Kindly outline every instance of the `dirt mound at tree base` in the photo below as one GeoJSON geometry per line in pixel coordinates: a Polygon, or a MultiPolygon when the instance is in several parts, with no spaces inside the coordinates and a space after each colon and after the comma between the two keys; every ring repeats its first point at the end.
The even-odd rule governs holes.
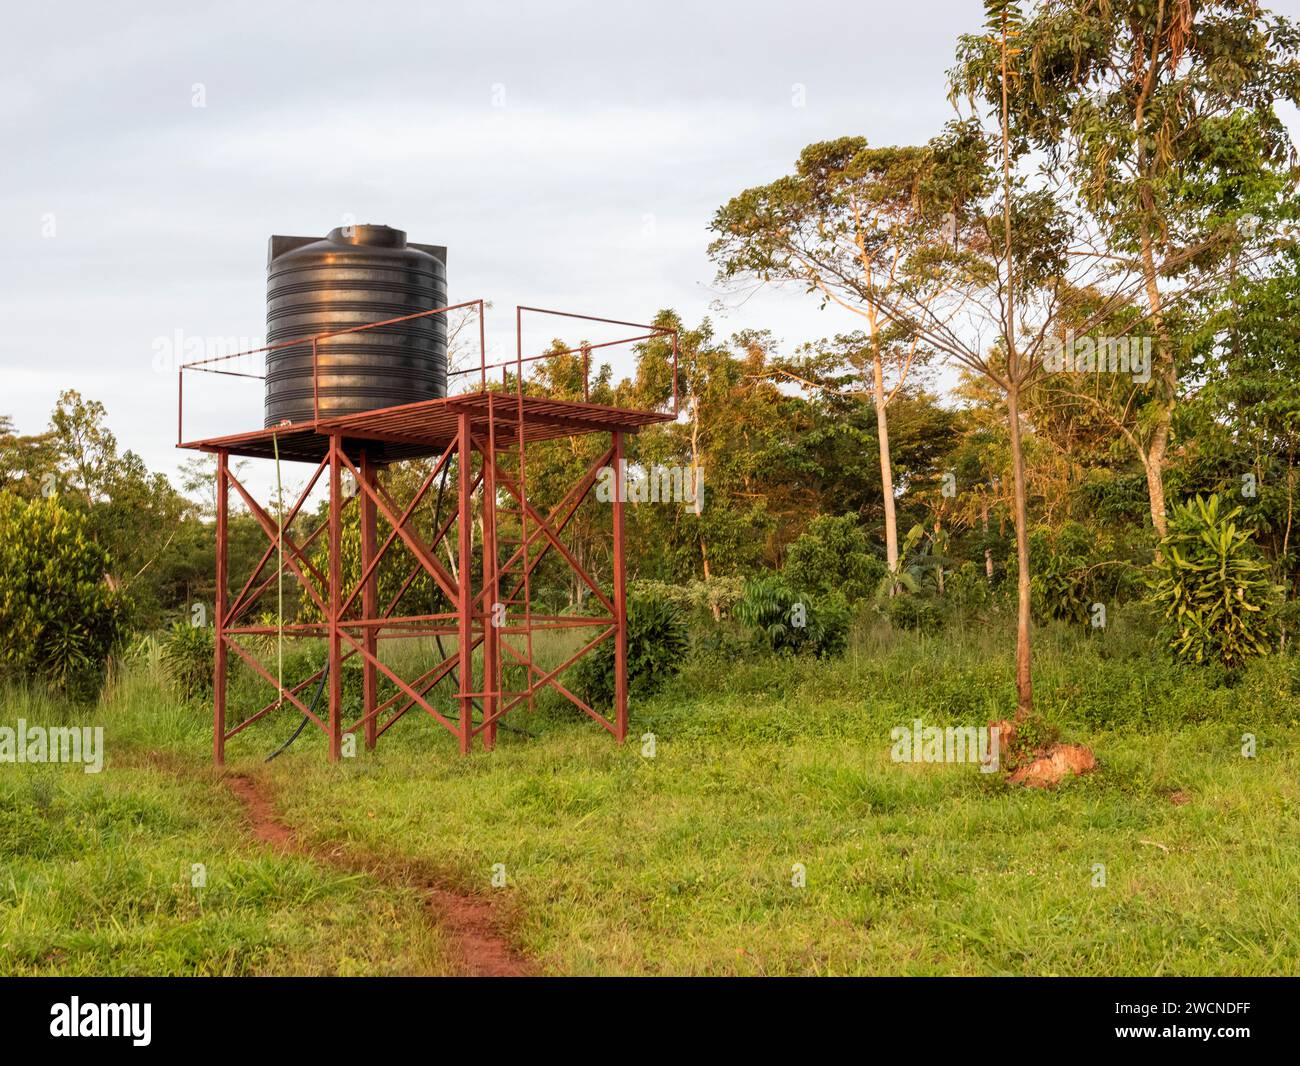
{"type": "Polygon", "coordinates": [[[1050,788],[1055,786],[1067,775],[1080,775],[1092,771],[1096,766],[1096,759],[1090,749],[1080,745],[1056,744],[1033,760],[1018,767],[1008,777],[1009,782],[1037,788],[1050,788]]]}
{"type": "MultiPolygon", "coordinates": [[[[1042,789],[1054,787],[1067,775],[1078,775],[1090,772],[1096,767],[1096,760],[1091,750],[1085,746],[1057,743],[1053,742],[1028,752],[1015,744],[1021,731],[1014,720],[1003,719],[989,723],[990,729],[997,728],[1000,761],[1011,770],[1008,776],[1009,782],[1042,789]]],[[[1053,728],[1045,739],[1053,740],[1056,732],[1053,728]]]]}

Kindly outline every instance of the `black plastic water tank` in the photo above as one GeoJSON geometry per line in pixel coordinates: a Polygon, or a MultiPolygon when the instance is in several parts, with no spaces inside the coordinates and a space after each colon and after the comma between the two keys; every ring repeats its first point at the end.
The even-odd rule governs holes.
{"type": "MultiPolygon", "coordinates": [[[[407,243],[405,232],[382,225],[357,225],[333,229],[326,238],[273,236],[268,249],[267,344],[276,344],[447,306],[446,248],[407,243]]],[[[443,397],[447,389],[447,323],[445,313],[369,330],[331,337],[317,342],[319,414],[323,418],[443,397]]],[[[271,351],[267,355],[265,426],[314,419],[312,344],[303,343],[271,351]]]]}

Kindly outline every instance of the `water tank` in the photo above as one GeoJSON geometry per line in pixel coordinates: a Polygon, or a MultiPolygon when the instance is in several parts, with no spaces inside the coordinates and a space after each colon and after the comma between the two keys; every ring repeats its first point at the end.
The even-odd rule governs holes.
{"type": "MultiPolygon", "coordinates": [[[[274,236],[270,239],[267,274],[267,344],[276,344],[447,306],[446,248],[408,243],[404,231],[381,225],[357,225],[333,229],[325,238],[274,236]]],[[[441,314],[365,331],[335,336],[317,342],[319,412],[321,419],[446,396],[447,384],[447,315],[441,314]]],[[[268,352],[266,369],[265,426],[314,419],[312,344],[303,343],[268,352]]]]}

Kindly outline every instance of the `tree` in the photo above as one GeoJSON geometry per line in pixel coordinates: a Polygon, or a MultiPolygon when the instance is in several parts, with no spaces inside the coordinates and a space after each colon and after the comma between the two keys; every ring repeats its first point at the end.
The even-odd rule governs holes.
{"type": "MultiPolygon", "coordinates": [[[[693,329],[684,329],[675,313],[665,310],[653,324],[679,330],[678,392],[685,409],[686,419],[651,428],[629,439],[630,462],[647,469],[657,466],[704,472],[702,506],[633,506],[628,517],[637,532],[630,542],[653,545],[661,572],[653,575],[675,580],[733,575],[766,561],[774,565],[780,552],[774,541],[793,518],[806,522],[809,496],[799,477],[790,475],[789,448],[809,419],[803,400],[782,394],[765,373],[772,338],[752,333],[733,337],[730,345],[718,342],[708,319],[693,329]]],[[[636,377],[617,388],[618,403],[636,407],[659,407],[672,396],[672,348],[669,339],[660,337],[638,344],[636,377]]]]}
{"type": "Polygon", "coordinates": [[[32,436],[18,435],[10,417],[0,415],[0,491],[11,491],[26,499],[49,493],[55,484],[55,459],[52,435],[48,433],[32,436]]]}
{"type": "Polygon", "coordinates": [[[0,670],[22,677],[40,679],[81,695],[88,694],[107,658],[123,634],[127,606],[124,596],[104,579],[109,568],[109,555],[89,538],[85,516],[62,505],[56,497],[23,501],[9,492],[0,492],[0,670]]]}
{"type": "Polygon", "coordinates": [[[791,544],[783,572],[790,585],[796,589],[824,596],[839,592],[850,605],[873,596],[886,574],[879,557],[871,553],[866,539],[853,514],[837,516],[822,514],[812,520],[807,531],[791,544]]]}
{"type": "MultiPolygon", "coordinates": [[[[217,455],[208,453],[202,453],[183,460],[180,464],[180,491],[197,502],[200,514],[206,518],[214,518],[217,510],[217,455]]],[[[248,465],[247,460],[232,459],[229,463],[230,471],[240,478],[248,465]]],[[[290,490],[286,487],[286,496],[291,496],[290,490]]]]}
{"type": "Polygon", "coordinates": [[[1050,167],[1061,166],[1098,229],[1096,244],[1075,252],[1107,264],[1119,302],[1140,295],[1157,344],[1145,415],[1131,434],[1146,474],[1152,526],[1160,537],[1167,532],[1165,474],[1179,388],[1178,341],[1169,319],[1181,303],[1231,277],[1293,193],[1293,145],[1274,107],[1280,101],[1300,102],[1300,37],[1294,24],[1265,12],[1254,0],[1046,0],[1015,31],[1023,77],[1004,78],[1006,48],[986,35],[961,38],[956,86],[1007,112],[1013,140],[1046,153],[1050,167]]]}
{"type": "Polygon", "coordinates": [[[88,506],[104,498],[117,458],[117,443],[114,435],[105,424],[106,412],[102,403],[95,400],[85,400],[77,390],[65,390],[59,396],[50,422],[61,476],[65,482],[64,488],[81,496],[88,506]]]}
{"type": "MultiPolygon", "coordinates": [[[[931,151],[923,147],[869,147],[865,137],[847,137],[808,146],[800,155],[794,174],[743,192],[717,211],[710,227],[718,236],[708,248],[724,284],[752,277],[764,283],[799,283],[820,297],[823,306],[832,303],[861,317],[868,327],[865,337],[845,338],[834,359],[851,372],[836,385],[847,394],[872,398],[876,415],[887,564],[892,572],[898,570],[898,535],[887,407],[905,384],[914,364],[925,356],[918,333],[907,330],[889,310],[897,292],[907,286],[913,299],[924,305],[937,296],[939,276],[913,268],[951,227],[951,191],[931,151]]],[[[775,372],[810,384],[791,369],[778,367],[775,372]]]]}
{"type": "Polygon", "coordinates": [[[1184,479],[1194,491],[1229,494],[1249,504],[1243,518],[1278,562],[1280,574],[1293,578],[1295,564],[1293,548],[1297,483],[1296,467],[1300,454],[1300,251],[1291,248],[1278,257],[1263,276],[1241,276],[1217,298],[1197,340],[1197,374],[1202,386],[1185,408],[1186,420],[1196,428],[1184,479]]]}
{"type": "Polygon", "coordinates": [[[63,391],[51,416],[50,445],[56,461],[56,479],[50,487],[58,489],[65,506],[85,511],[87,534],[106,552],[111,565],[106,578],[116,587],[130,590],[137,623],[156,624],[164,611],[177,606],[168,593],[183,577],[174,572],[163,574],[171,560],[164,554],[188,524],[197,520],[189,503],[176,492],[163,474],[149,472],[138,455],[128,450],[119,454],[116,437],[107,426],[105,407],[98,401],[84,399],[76,390],[63,391]]]}
{"type": "MultiPolygon", "coordinates": [[[[871,304],[898,335],[928,348],[992,382],[1004,396],[1009,430],[1018,581],[1016,671],[1018,716],[1027,716],[1033,709],[1030,655],[1031,598],[1027,503],[1021,403],[1058,310],[1071,224],[1048,188],[1029,188],[1022,170],[1026,147],[1012,135],[1010,103],[1012,80],[1019,75],[1019,53],[1013,44],[1023,18],[1011,0],[988,0],[988,41],[998,58],[997,77],[1003,89],[991,130],[974,117],[952,123],[921,152],[925,177],[917,192],[927,206],[920,216],[924,238],[901,253],[899,283],[870,289],[871,304]],[[943,223],[937,240],[931,227],[941,204],[943,223]],[[1022,337],[1022,319],[1032,324],[1022,337]]],[[[731,239],[741,250],[732,272],[746,269],[760,276],[774,258],[770,242],[748,251],[744,225],[736,224],[731,239]]],[[[779,235],[790,230],[780,213],[795,194],[761,201],[761,207],[777,214],[777,223],[766,227],[779,235]]],[[[793,255],[778,241],[778,255],[793,255]]],[[[728,252],[715,241],[714,254],[728,252]]]]}

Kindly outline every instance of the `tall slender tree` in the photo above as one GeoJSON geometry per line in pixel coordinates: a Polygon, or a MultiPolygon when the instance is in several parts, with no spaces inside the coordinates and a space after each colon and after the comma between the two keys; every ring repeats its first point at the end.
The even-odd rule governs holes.
{"type": "Polygon", "coordinates": [[[1003,46],[985,34],[961,38],[954,87],[1008,114],[1011,139],[1045,153],[1050,167],[1060,169],[1096,228],[1094,240],[1071,251],[1105,265],[1115,300],[1144,299],[1142,322],[1155,334],[1154,368],[1134,437],[1146,476],[1152,527],[1160,537],[1167,531],[1165,476],[1180,390],[1179,354],[1184,349],[1170,319],[1187,297],[1224,283],[1268,234],[1268,221],[1294,193],[1293,146],[1275,107],[1281,100],[1300,104],[1300,32],[1293,23],[1270,14],[1254,0],[1043,0],[1016,31],[1020,76],[1006,79],[1003,46]]]}
{"type": "Polygon", "coordinates": [[[741,193],[717,211],[710,227],[717,235],[709,250],[724,284],[758,282],[801,285],[827,305],[835,305],[861,318],[866,326],[864,345],[842,353],[861,381],[856,387],[873,402],[876,415],[887,562],[892,572],[899,566],[895,483],[889,437],[888,408],[924,351],[919,338],[889,312],[904,287],[922,304],[940,298],[943,276],[914,268],[952,230],[951,191],[944,188],[932,153],[925,147],[870,147],[864,137],[846,137],[805,147],[793,174],[741,193]]]}

